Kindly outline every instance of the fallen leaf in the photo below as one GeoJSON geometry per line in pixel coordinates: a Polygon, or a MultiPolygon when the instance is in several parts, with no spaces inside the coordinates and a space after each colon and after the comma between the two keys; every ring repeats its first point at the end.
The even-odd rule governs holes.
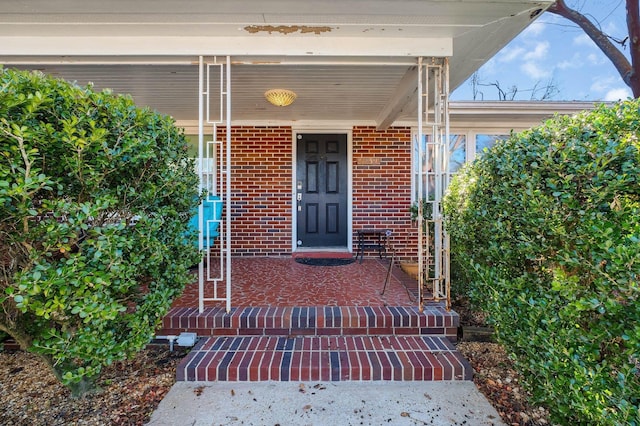
{"type": "Polygon", "coordinates": [[[231,394],[231,396],[235,396],[235,392],[232,388],[230,392],[231,394]]]}
{"type": "Polygon", "coordinates": [[[305,386],[305,385],[301,383],[299,386],[299,392],[302,393],[306,393],[305,386]]]}
{"type": "Polygon", "coordinates": [[[427,398],[429,400],[433,399],[432,398],[428,393],[424,393],[425,398],[427,398]]]}
{"type": "Polygon", "coordinates": [[[401,417],[410,417],[410,414],[407,412],[401,412],[401,417]]]}
{"type": "Polygon", "coordinates": [[[305,405],[303,408],[304,411],[307,411],[311,409],[313,407],[310,405],[305,405]]]}

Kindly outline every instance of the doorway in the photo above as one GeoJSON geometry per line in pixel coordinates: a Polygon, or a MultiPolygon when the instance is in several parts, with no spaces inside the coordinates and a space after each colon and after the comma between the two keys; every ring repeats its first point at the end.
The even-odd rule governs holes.
{"type": "Polygon", "coordinates": [[[348,197],[349,193],[348,182],[348,147],[347,134],[298,133],[296,144],[296,179],[295,183],[296,223],[296,244],[298,248],[348,247],[348,197]]]}

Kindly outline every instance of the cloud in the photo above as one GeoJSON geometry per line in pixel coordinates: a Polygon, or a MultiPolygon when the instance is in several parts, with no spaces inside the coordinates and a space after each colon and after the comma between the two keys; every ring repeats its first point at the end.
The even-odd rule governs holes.
{"type": "Polygon", "coordinates": [[[588,55],[584,56],[579,52],[575,52],[571,58],[561,60],[556,66],[559,70],[580,69],[586,69],[597,66],[607,63],[607,59],[602,53],[598,52],[589,53],[588,55]]]}
{"type": "Polygon", "coordinates": [[[497,58],[498,62],[506,63],[511,62],[521,57],[526,51],[523,47],[511,47],[507,46],[506,48],[502,49],[497,58]]]}
{"type": "Polygon", "coordinates": [[[587,60],[589,61],[589,65],[601,65],[607,62],[607,60],[604,54],[598,53],[592,53],[588,55],[587,56],[587,60]]]}
{"type": "Polygon", "coordinates": [[[593,83],[590,88],[593,93],[598,94],[596,97],[606,101],[615,101],[632,97],[632,91],[626,86],[621,86],[621,79],[616,76],[608,76],[606,77],[595,77],[593,83]]]}
{"type": "Polygon", "coordinates": [[[535,21],[525,29],[522,33],[523,36],[528,37],[534,37],[539,35],[543,33],[546,29],[546,25],[543,21],[538,20],[536,21],[535,21]]]}
{"type": "Polygon", "coordinates": [[[619,87],[620,82],[620,78],[615,76],[609,76],[605,77],[596,77],[592,80],[594,81],[590,88],[592,92],[603,93],[613,90],[616,86],[619,87]]]}
{"type": "Polygon", "coordinates": [[[618,87],[620,88],[615,88],[608,91],[605,95],[603,101],[617,101],[622,99],[626,99],[633,96],[630,89],[626,87],[618,87]]]}
{"type": "Polygon", "coordinates": [[[565,69],[576,68],[577,66],[577,64],[575,62],[567,60],[563,61],[561,61],[561,62],[557,64],[557,68],[564,70],[565,69]]]}
{"type": "Polygon", "coordinates": [[[535,80],[538,80],[550,77],[552,74],[549,70],[533,62],[526,62],[521,65],[520,69],[526,74],[526,75],[535,80]]]}
{"type": "Polygon", "coordinates": [[[603,29],[603,32],[611,35],[616,33],[619,31],[617,23],[612,20],[606,23],[603,29]]]}
{"type": "Polygon", "coordinates": [[[541,63],[548,55],[550,44],[547,40],[543,41],[539,41],[526,48],[522,47],[519,47],[510,51],[508,57],[510,60],[519,59],[522,61],[519,68],[527,76],[534,80],[538,80],[550,77],[551,75],[551,71],[550,67],[541,63]]]}
{"type": "Polygon", "coordinates": [[[529,61],[542,59],[546,57],[549,49],[549,41],[543,41],[537,43],[533,49],[525,54],[524,57],[525,60],[529,61]]]}
{"type": "Polygon", "coordinates": [[[582,33],[574,37],[572,41],[574,45],[578,46],[593,47],[597,47],[590,37],[584,33],[582,33]]]}
{"type": "Polygon", "coordinates": [[[558,69],[565,70],[575,68],[580,68],[584,65],[584,61],[581,54],[577,51],[570,59],[566,59],[558,63],[556,66],[558,69]]]}

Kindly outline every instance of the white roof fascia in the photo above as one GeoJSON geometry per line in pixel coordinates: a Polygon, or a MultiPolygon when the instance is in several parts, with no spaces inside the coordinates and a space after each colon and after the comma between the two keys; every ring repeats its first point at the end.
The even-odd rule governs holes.
{"type": "Polygon", "coordinates": [[[489,128],[506,128],[519,130],[540,124],[547,119],[556,115],[572,115],[584,110],[590,110],[602,102],[574,101],[452,101],[449,108],[451,125],[456,127],[471,128],[479,130],[489,128]]]}
{"type": "Polygon", "coordinates": [[[0,56],[18,55],[23,56],[79,56],[104,56],[108,55],[125,56],[228,55],[234,56],[255,55],[316,56],[369,56],[448,57],[453,54],[453,42],[451,38],[407,38],[333,37],[329,38],[313,37],[185,37],[114,37],[30,37],[26,36],[16,37],[6,36],[0,38],[0,56]]]}
{"type": "Polygon", "coordinates": [[[562,114],[574,113],[578,111],[593,109],[595,105],[603,103],[596,101],[450,101],[450,111],[460,116],[514,115],[545,115],[557,113],[562,114]]]}

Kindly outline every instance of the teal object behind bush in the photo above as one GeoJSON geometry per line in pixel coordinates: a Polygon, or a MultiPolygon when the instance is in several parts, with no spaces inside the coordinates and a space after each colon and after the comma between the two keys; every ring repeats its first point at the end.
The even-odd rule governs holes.
{"type": "MultiPolygon", "coordinates": [[[[222,215],[222,209],[223,203],[219,196],[207,196],[203,202],[203,216],[204,226],[208,228],[208,233],[205,232],[203,239],[203,248],[208,249],[213,245],[215,238],[219,237],[219,233],[218,229],[222,215]]],[[[197,208],[195,215],[191,219],[189,223],[190,229],[197,233],[199,232],[199,208],[197,208]]],[[[198,244],[198,240],[196,240],[196,247],[198,244]]]]}

